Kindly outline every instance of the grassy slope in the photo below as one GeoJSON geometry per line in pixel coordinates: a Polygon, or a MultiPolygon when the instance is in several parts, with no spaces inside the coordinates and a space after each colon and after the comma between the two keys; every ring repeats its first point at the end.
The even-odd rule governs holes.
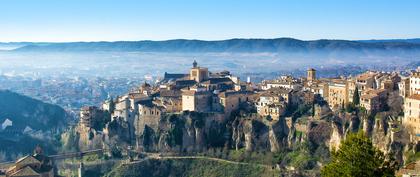
{"type": "Polygon", "coordinates": [[[134,177],[165,176],[192,176],[190,177],[201,176],[217,177],[221,176],[232,177],[241,176],[239,177],[247,176],[254,177],[265,176],[278,176],[279,172],[275,170],[268,168],[260,167],[252,165],[240,165],[232,164],[224,162],[218,162],[210,160],[202,159],[172,159],[170,160],[149,160],[136,164],[122,165],[116,168],[107,175],[110,176],[130,176],[134,177]]]}

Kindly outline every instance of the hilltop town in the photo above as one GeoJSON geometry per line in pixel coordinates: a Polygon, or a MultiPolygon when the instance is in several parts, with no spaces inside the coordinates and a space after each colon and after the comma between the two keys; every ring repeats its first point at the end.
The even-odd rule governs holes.
{"type": "MultiPolygon", "coordinates": [[[[342,76],[334,78],[319,78],[316,68],[308,68],[306,77],[296,78],[288,75],[280,76],[276,79],[253,83],[249,77],[244,81],[229,71],[213,72],[194,61],[187,73],[164,73],[162,78],[152,83],[146,82],[122,95],[115,98],[109,97],[100,105],[83,106],[80,110],[79,121],[63,133],[60,138],[63,152],[106,152],[110,158],[128,157],[130,164],[141,160],[145,154],[149,153],[150,158],[173,157],[179,158],[199,156],[229,160],[233,163],[254,160],[286,172],[311,173],[302,175],[317,175],[322,165],[330,160],[329,152],[338,149],[341,143],[349,133],[363,131],[380,151],[394,158],[401,169],[401,174],[413,173],[417,155],[420,130],[419,114],[420,110],[420,70],[414,70],[408,75],[396,72],[367,71],[357,75],[342,76]],[[246,153],[262,153],[258,155],[249,157],[246,153]]],[[[15,169],[21,161],[31,160],[32,156],[27,156],[16,162],[15,169]]],[[[30,172],[38,172],[34,166],[30,172]]],[[[9,170],[6,174],[17,173],[9,170]]]]}
{"type": "Polygon", "coordinates": [[[332,150],[337,148],[348,133],[363,130],[378,148],[386,154],[392,154],[401,166],[413,161],[413,155],[417,152],[420,130],[419,114],[420,92],[420,71],[416,70],[407,76],[394,72],[367,71],[359,75],[334,78],[318,78],[316,70],[310,67],[307,71],[307,77],[297,78],[290,76],[282,76],[274,80],[265,80],[260,83],[252,83],[250,77],[244,81],[228,71],[213,72],[194,61],[188,73],[165,73],[162,79],[154,83],[145,83],[123,95],[105,100],[101,106],[86,106],[81,108],[79,124],[61,136],[65,147],[75,150],[108,149],[120,151],[149,152],[164,152],[189,154],[200,153],[216,148],[252,151],[278,152],[292,149],[300,144],[309,143],[310,152],[325,149],[332,150]]]}

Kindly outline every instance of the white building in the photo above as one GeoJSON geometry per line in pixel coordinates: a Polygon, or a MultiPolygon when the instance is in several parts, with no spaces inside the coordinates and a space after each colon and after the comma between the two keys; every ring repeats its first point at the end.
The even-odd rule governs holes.
{"type": "Polygon", "coordinates": [[[410,91],[409,95],[418,94],[420,94],[420,72],[418,71],[416,71],[411,74],[410,79],[409,85],[410,87],[409,91],[410,91]]]}

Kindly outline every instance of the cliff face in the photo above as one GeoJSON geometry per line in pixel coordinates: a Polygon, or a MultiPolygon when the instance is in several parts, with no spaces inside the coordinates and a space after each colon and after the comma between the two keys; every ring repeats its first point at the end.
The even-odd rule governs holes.
{"type": "Polygon", "coordinates": [[[284,120],[280,121],[272,122],[265,121],[257,117],[251,115],[245,116],[233,116],[229,118],[225,118],[223,114],[214,114],[188,112],[179,114],[164,115],[160,120],[151,121],[147,119],[139,119],[136,125],[137,147],[147,151],[181,151],[185,152],[200,151],[213,147],[225,147],[237,149],[244,148],[249,151],[254,150],[261,150],[278,151],[287,146],[289,130],[284,120]]]}
{"type": "Polygon", "coordinates": [[[256,117],[245,118],[237,117],[232,127],[233,129],[233,134],[232,138],[234,146],[232,146],[236,149],[244,148],[249,151],[256,150],[266,150],[274,152],[281,150],[283,148],[287,147],[288,143],[288,134],[289,130],[283,118],[279,121],[272,122],[268,122],[256,117]]]}
{"type": "Polygon", "coordinates": [[[61,141],[63,145],[63,149],[66,151],[82,151],[95,149],[99,149],[103,148],[108,149],[118,146],[126,147],[131,145],[133,137],[133,132],[134,128],[130,126],[128,122],[121,119],[115,119],[105,124],[105,128],[101,130],[96,130],[96,129],[79,124],[76,126],[70,129],[61,135],[61,141]]]}
{"type": "Polygon", "coordinates": [[[392,154],[401,164],[404,160],[403,155],[410,147],[403,128],[392,112],[382,112],[373,117],[357,112],[346,113],[346,112],[333,113],[326,104],[315,104],[312,109],[301,115],[282,118],[277,121],[272,121],[248,112],[235,113],[230,116],[216,113],[208,113],[186,112],[171,114],[167,113],[135,117],[133,125],[123,120],[118,119],[107,123],[103,131],[80,127],[76,128],[76,134],[73,138],[69,136],[62,138],[75,141],[81,150],[99,148],[103,147],[108,148],[114,145],[123,146],[133,146],[139,150],[153,152],[202,152],[212,148],[244,149],[248,151],[267,151],[276,152],[293,149],[307,143],[309,149],[313,154],[319,147],[337,151],[342,140],[350,133],[362,130],[371,138],[374,145],[386,154],[392,154]]]}
{"type": "Polygon", "coordinates": [[[402,127],[397,118],[395,118],[390,114],[385,112],[383,113],[379,113],[374,117],[361,116],[345,114],[339,116],[335,118],[335,122],[331,123],[332,133],[329,142],[330,149],[336,149],[339,147],[341,140],[343,140],[349,132],[356,132],[362,129],[371,139],[373,144],[380,150],[384,153],[393,156],[401,165],[404,161],[402,160],[404,159],[403,155],[406,149],[410,149],[410,144],[408,138],[409,137],[402,127]]]}

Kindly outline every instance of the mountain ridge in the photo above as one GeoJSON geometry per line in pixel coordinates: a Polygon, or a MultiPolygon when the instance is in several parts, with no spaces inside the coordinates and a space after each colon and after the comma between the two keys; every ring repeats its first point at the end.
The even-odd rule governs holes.
{"type": "Polygon", "coordinates": [[[159,41],[146,40],[140,41],[119,41],[109,42],[105,41],[91,42],[76,42],[54,43],[30,43],[12,50],[15,52],[34,52],[38,51],[47,52],[45,51],[62,52],[105,51],[152,52],[275,52],[297,52],[320,51],[325,51],[329,52],[334,51],[385,51],[389,50],[394,51],[413,51],[411,50],[420,51],[420,39],[407,39],[385,40],[362,40],[358,41],[348,40],[332,40],[328,39],[312,40],[307,41],[291,38],[257,39],[249,39],[235,38],[234,39],[211,41],[201,40],[178,39],[159,41]]]}

